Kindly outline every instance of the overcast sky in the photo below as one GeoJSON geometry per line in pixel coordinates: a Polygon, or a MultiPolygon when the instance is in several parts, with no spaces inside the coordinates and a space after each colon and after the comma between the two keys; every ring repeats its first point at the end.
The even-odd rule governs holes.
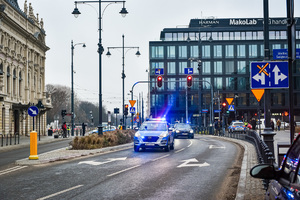
{"type": "MultiPolygon", "coordinates": [[[[107,53],[107,47],[113,46],[122,47],[122,34],[125,34],[125,47],[138,46],[142,55],[138,58],[135,56],[136,50],[134,49],[128,51],[125,56],[125,91],[126,99],[130,98],[128,94],[132,86],[136,81],[143,80],[147,80],[147,75],[146,70],[149,66],[149,41],[157,41],[163,28],[175,28],[176,26],[189,24],[190,19],[213,16],[219,18],[252,18],[263,17],[263,0],[187,0],[183,1],[175,0],[127,0],[125,6],[129,13],[124,19],[119,13],[123,4],[113,4],[107,7],[103,15],[102,31],[102,42],[105,49],[103,56],[102,73],[103,77],[102,84],[103,104],[109,111],[113,111],[113,108],[118,107],[122,110],[122,81],[121,77],[122,67],[122,50],[111,50],[112,57],[108,58],[105,54],[107,53]]],[[[80,99],[97,103],[99,99],[98,92],[99,94],[99,63],[97,50],[98,38],[98,3],[88,4],[78,4],[78,8],[81,14],[77,19],[71,14],[74,8],[74,0],[27,0],[27,2],[32,4],[34,14],[39,13],[39,18],[43,18],[46,35],[46,45],[51,48],[46,54],[46,84],[58,84],[71,87],[71,40],[74,40],[74,44],[78,43],[85,42],[87,47],[83,48],[79,45],[75,46],[74,63],[74,84],[75,92],[80,99]]],[[[286,17],[286,0],[269,0],[269,9],[270,17],[286,17]]],[[[147,86],[140,84],[135,87],[134,94],[143,93],[145,101],[147,94],[147,86]]],[[[295,0],[295,16],[300,17],[300,0],[295,0]]],[[[25,0],[18,0],[19,6],[23,10],[25,0]]],[[[103,10],[107,4],[102,3],[103,10]]]]}

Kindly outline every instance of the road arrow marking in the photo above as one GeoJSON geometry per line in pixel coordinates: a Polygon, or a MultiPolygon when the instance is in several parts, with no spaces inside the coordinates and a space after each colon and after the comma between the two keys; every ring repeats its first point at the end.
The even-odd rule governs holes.
{"type": "Polygon", "coordinates": [[[117,161],[126,160],[127,157],[123,157],[121,158],[111,158],[107,159],[108,161],[103,162],[89,161],[84,161],[77,163],[80,164],[87,164],[96,166],[112,162],[117,161]]]}
{"type": "Polygon", "coordinates": [[[31,114],[36,115],[37,113],[35,112],[37,111],[30,108],[28,109],[33,113],[31,114]]]}
{"type": "Polygon", "coordinates": [[[278,85],[279,84],[279,80],[283,81],[283,80],[287,78],[287,76],[282,73],[280,71],[277,65],[276,65],[273,70],[272,72],[274,72],[275,78],[274,77],[275,83],[275,85],[278,85]],[[280,73],[280,76],[279,74],[280,73]]]}
{"type": "Polygon", "coordinates": [[[177,168],[186,167],[204,167],[209,166],[211,165],[205,162],[201,164],[194,164],[196,163],[192,164],[188,164],[191,162],[199,162],[197,159],[194,158],[190,159],[181,161],[185,163],[180,164],[182,165],[177,166],[177,168]]]}
{"type": "Polygon", "coordinates": [[[210,145],[209,148],[209,149],[220,148],[225,149],[225,147],[223,146],[210,145]]]}

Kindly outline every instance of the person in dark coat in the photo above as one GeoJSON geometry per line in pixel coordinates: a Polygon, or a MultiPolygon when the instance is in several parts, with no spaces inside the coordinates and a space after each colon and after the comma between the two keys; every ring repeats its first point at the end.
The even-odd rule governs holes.
{"type": "Polygon", "coordinates": [[[256,130],[256,119],[254,118],[253,117],[252,121],[251,125],[252,123],[252,129],[255,130],[256,130]]]}
{"type": "Polygon", "coordinates": [[[272,119],[271,121],[271,126],[273,132],[274,130],[274,123],[272,119]]]}
{"type": "Polygon", "coordinates": [[[82,131],[84,137],[85,134],[85,130],[86,126],[85,123],[82,123],[82,129],[83,133],[82,131]]]}

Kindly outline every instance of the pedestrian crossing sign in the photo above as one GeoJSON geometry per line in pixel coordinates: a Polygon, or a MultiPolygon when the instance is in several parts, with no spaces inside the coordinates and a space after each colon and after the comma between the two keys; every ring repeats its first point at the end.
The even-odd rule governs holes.
{"type": "Polygon", "coordinates": [[[234,105],[229,105],[228,107],[228,111],[234,111],[234,105]]]}

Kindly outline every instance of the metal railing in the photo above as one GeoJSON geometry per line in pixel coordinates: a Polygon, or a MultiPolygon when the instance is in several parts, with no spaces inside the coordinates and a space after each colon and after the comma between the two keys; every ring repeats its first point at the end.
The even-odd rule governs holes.
{"type": "Polygon", "coordinates": [[[11,145],[15,144],[13,145],[19,144],[20,140],[19,132],[18,134],[17,132],[14,134],[2,134],[0,135],[1,139],[1,147],[11,145]]]}

